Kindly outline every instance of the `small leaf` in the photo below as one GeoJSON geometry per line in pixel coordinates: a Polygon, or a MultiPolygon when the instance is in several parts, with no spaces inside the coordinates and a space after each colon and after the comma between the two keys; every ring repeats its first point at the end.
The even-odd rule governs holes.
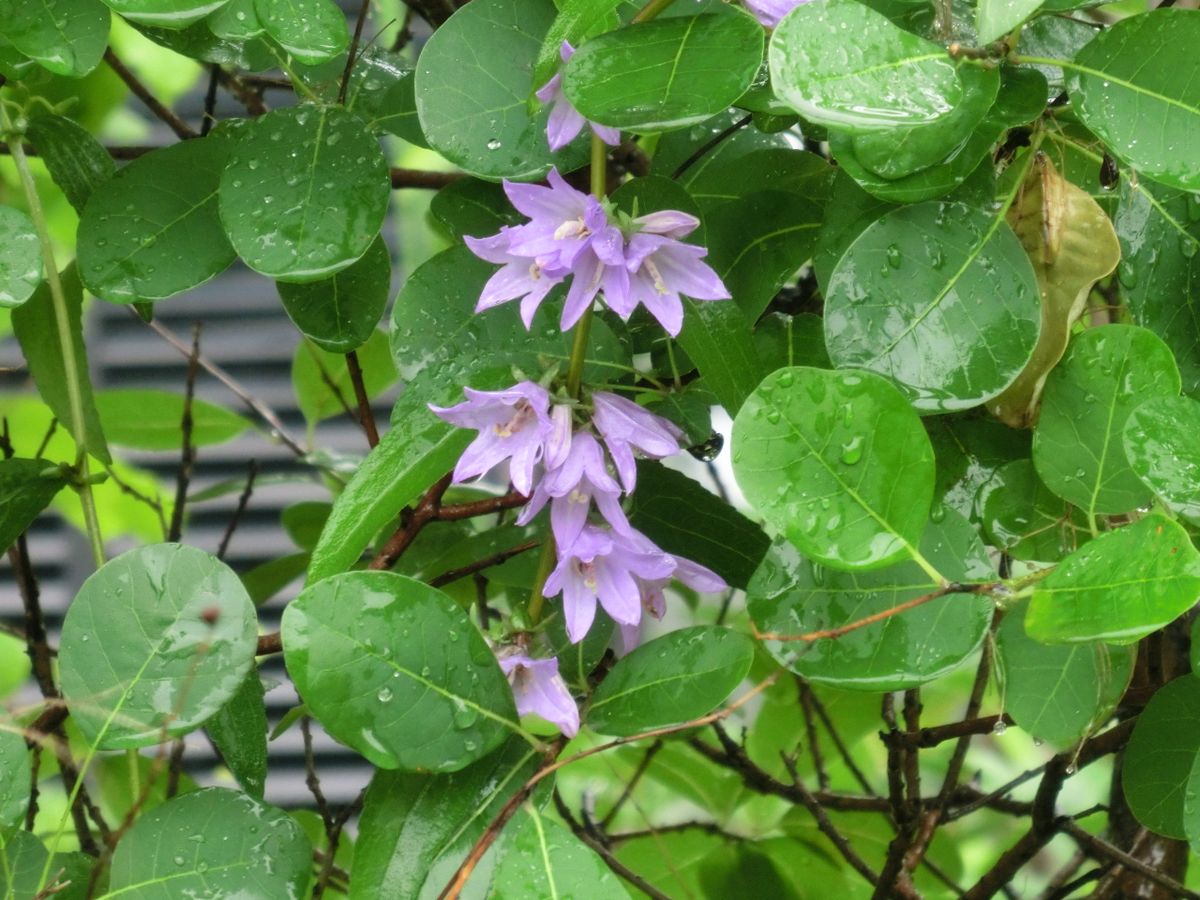
{"type": "Polygon", "coordinates": [[[361,258],[379,233],[390,196],[389,171],[379,143],[359,117],[339,107],[318,107],[307,104],[271,112],[249,123],[241,132],[219,183],[220,215],[235,250],[252,269],[280,281],[309,282],[329,277],[361,258]]]}
{"type": "Polygon", "coordinates": [[[310,550],[315,546],[323,527],[331,512],[331,504],[323,501],[302,501],[286,507],[281,514],[281,523],[295,545],[304,550],[310,550]]]}
{"type": "Polygon", "coordinates": [[[790,366],[804,366],[829,369],[834,367],[826,351],[822,317],[812,313],[800,313],[794,316],[783,313],[771,313],[759,321],[754,333],[754,344],[767,372],[790,366]]]}
{"type": "Polygon", "coordinates": [[[1018,560],[1056,562],[1075,551],[1079,545],[1090,539],[1086,517],[1075,508],[1049,490],[1040,479],[1029,459],[1020,459],[1000,467],[978,493],[983,527],[993,545],[1018,560]]]}
{"type": "Polygon", "coordinates": [[[521,218],[510,205],[504,192],[500,185],[472,178],[463,178],[439,190],[430,201],[430,214],[445,230],[451,238],[460,238],[465,235],[480,237],[495,234],[502,226],[518,224],[521,218]]]}
{"type": "Polygon", "coordinates": [[[113,854],[108,895],[144,900],[168,896],[211,895],[257,897],[305,897],[312,867],[312,849],[300,826],[284,812],[238,792],[210,787],[180,796],[138,817],[113,854]]]}
{"type": "Polygon", "coordinates": [[[24,815],[28,804],[31,758],[21,731],[16,722],[6,719],[0,719],[0,841],[5,830],[19,821],[24,815]]]}
{"type": "Polygon", "coordinates": [[[1074,337],[1064,360],[1051,372],[1046,382],[1041,414],[1034,434],[1033,461],[1041,478],[1050,489],[1089,515],[1125,513],[1148,503],[1152,496],[1128,463],[1121,438],[1130,412],[1150,396],[1172,396],[1179,393],[1180,377],[1168,347],[1150,331],[1132,326],[1112,324],[1090,329],[1074,337]]]}
{"type": "Polygon", "coordinates": [[[733,6],[720,15],[677,16],[625,27],[586,41],[564,67],[563,87],[568,99],[585,118],[616,128],[659,132],[701,122],[729,108],[749,87],[763,62],[763,31],[754,18],[733,6]]]}
{"type": "Polygon", "coordinates": [[[236,258],[218,218],[217,186],[228,157],[229,142],[215,137],[184,141],[149,153],[128,164],[110,179],[96,186],[81,218],[78,234],[78,265],[86,287],[100,298],[116,303],[164,299],[199,286],[224,271],[236,258]]]}
{"type": "Polygon", "coordinates": [[[842,128],[855,133],[934,122],[949,113],[963,96],[963,88],[953,63],[942,47],[900,29],[882,14],[855,0],[813,0],[797,7],[778,24],[771,37],[769,52],[771,83],[778,98],[810,122],[842,128]]]}
{"type": "Polygon", "coordinates": [[[764,519],[812,559],[840,569],[879,568],[914,554],[928,518],[934,479],[933,452],[922,423],[899,392],[884,379],[869,372],[830,371],[797,367],[781,369],[765,378],[736,417],[733,428],[733,469],[739,486],[764,519]]]}
{"type": "Polygon", "coordinates": [[[1192,521],[1200,521],[1200,482],[1196,481],[1200,468],[1200,403],[1187,397],[1153,397],[1135,408],[1126,422],[1123,438],[1125,452],[1137,476],[1171,509],[1192,521]]]}
{"type": "Polygon", "coordinates": [[[300,62],[311,65],[322,62],[336,56],[347,48],[350,38],[344,14],[332,0],[289,0],[285,3],[278,0],[254,0],[254,9],[258,20],[271,38],[300,62]]]}
{"type": "Polygon", "coordinates": [[[0,551],[7,550],[49,504],[66,484],[62,474],[51,464],[44,460],[14,457],[0,461],[0,551]]]}
{"type": "Polygon", "coordinates": [[[561,66],[560,48],[564,40],[577,48],[586,38],[613,30],[620,24],[616,15],[624,0],[562,0],[556,4],[559,10],[544,38],[534,63],[532,83],[538,89],[551,79],[561,66]]]}
{"type": "Polygon", "coordinates": [[[110,560],[84,582],[66,614],[59,651],[62,690],[75,722],[86,739],[101,749],[136,748],[187,733],[215,714],[237,691],[254,661],[257,637],[255,610],[235,573],[216,558],[197,549],[176,544],[158,544],[135,549],[110,560]]]}
{"type": "Polygon", "coordinates": [[[247,41],[260,36],[265,32],[255,12],[254,0],[228,0],[209,16],[206,23],[215,36],[223,40],[235,42],[247,41]]]}
{"type": "Polygon", "coordinates": [[[9,898],[37,897],[43,882],[43,872],[46,867],[48,852],[40,839],[30,832],[15,828],[0,828],[0,895],[9,898]]]}
{"type": "Polygon", "coordinates": [[[1036,586],[1025,620],[1028,636],[1044,643],[1075,643],[1099,640],[1120,644],[1131,643],[1167,625],[1188,610],[1200,594],[1200,557],[1181,526],[1160,516],[1148,516],[1140,521],[1100,535],[1068,557],[1036,586]]]}
{"type": "MultiPolygon", "coordinates": [[[[292,359],[292,379],[299,406],[307,421],[314,424],[325,419],[350,412],[357,417],[358,404],[353,383],[344,354],[326,352],[307,341],[302,341],[297,347],[292,359]]],[[[396,380],[396,370],[390,355],[386,336],[378,330],[374,330],[367,340],[358,348],[357,353],[368,398],[374,398],[389,388],[396,380]]]]}
{"type": "Polygon", "coordinates": [[[586,715],[586,724],[599,733],[625,736],[703,716],[725,701],[747,674],[754,655],[753,642],[743,634],[715,626],[696,626],[671,632],[639,647],[617,663],[594,693],[586,715]]]}
{"type": "Polygon", "coordinates": [[[544,816],[530,803],[524,807],[525,814],[504,845],[504,851],[497,864],[491,895],[496,900],[523,900],[530,897],[587,897],[591,900],[626,900],[630,896],[617,877],[599,856],[563,826],[544,816]]]}
{"type": "Polygon", "coordinates": [[[980,0],[977,10],[976,23],[979,45],[989,44],[1003,37],[1023,23],[1037,12],[1046,0],[980,0]]]}
{"type": "Polygon", "coordinates": [[[267,716],[264,701],[263,685],[256,668],[252,667],[237,691],[206,724],[206,729],[225,764],[246,793],[258,800],[262,800],[268,771],[267,748],[267,716]]]}
{"type": "Polygon", "coordinates": [[[228,2],[228,0],[103,0],[106,4],[125,19],[139,24],[169,29],[183,29],[199,21],[228,2]]]}
{"type": "Polygon", "coordinates": [[[736,414],[754,390],[763,374],[763,368],[754,346],[749,319],[737,304],[725,301],[699,302],[684,297],[683,302],[685,313],[684,325],[678,339],[680,345],[701,373],[707,385],[730,415],[736,414]]]}
{"type": "Polygon", "coordinates": [[[94,189],[111,178],[117,169],[112,157],[88,130],[65,117],[56,115],[41,115],[31,119],[27,132],[28,139],[37,150],[51,177],[77,212],[82,213],[94,189]]]}
{"type": "Polygon", "coordinates": [[[380,768],[454,772],[485,756],[518,728],[511,691],[490,649],[462,609],[441,592],[415,580],[389,572],[356,572],[335,576],[307,588],[284,611],[281,628],[288,671],[305,703],[331,735],[355,749],[380,768]]]}
{"type": "Polygon", "coordinates": [[[936,458],[935,503],[939,501],[961,513],[978,526],[984,513],[982,504],[992,481],[998,478],[1000,468],[1016,460],[1029,460],[1031,438],[1030,433],[1011,429],[992,419],[942,416],[925,420],[936,458]]]}
{"type": "Polygon", "coordinates": [[[34,292],[43,279],[43,268],[41,247],[33,222],[24,212],[8,207],[0,207],[0,308],[15,308],[25,303],[34,292]]]}
{"type": "MultiPolygon", "coordinates": [[[[95,396],[96,406],[106,435],[113,443],[136,449],[155,451],[179,451],[183,443],[182,422],[185,400],[183,396],[166,391],[130,388],[99,391],[95,396]]],[[[191,408],[192,419],[191,442],[196,447],[226,443],[244,432],[252,425],[245,417],[203,400],[194,397],[191,408]]]]}
{"type": "Polygon", "coordinates": [[[1200,754],[1200,680],[1185,675],[1170,682],[1155,692],[1138,718],[1124,753],[1121,769],[1121,785],[1126,801],[1137,820],[1155,833],[1182,840],[1200,831],[1200,812],[1188,798],[1195,762],[1200,754]]]}
{"type": "Polygon", "coordinates": [[[80,78],[93,70],[100,62],[108,43],[111,15],[107,7],[99,0],[42,0],[36,3],[25,0],[0,0],[0,19],[4,24],[3,34],[4,40],[54,74],[80,78]]]}

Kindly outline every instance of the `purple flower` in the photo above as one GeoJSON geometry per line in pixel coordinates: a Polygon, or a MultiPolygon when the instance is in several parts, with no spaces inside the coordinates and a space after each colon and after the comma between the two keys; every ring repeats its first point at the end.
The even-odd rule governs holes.
{"type": "MultiPolygon", "coordinates": [[[[651,580],[637,579],[641,595],[641,601],[644,611],[659,620],[666,614],[666,604],[664,590],[672,580],[677,580],[693,590],[709,593],[726,590],[728,586],[720,576],[705,567],[679,556],[673,556],[676,568],[671,577],[651,580]]],[[[619,625],[622,656],[639,646],[641,638],[641,622],[636,625],[619,625]]],[[[642,535],[637,535],[653,548],[655,546],[642,535]]]]}
{"type": "Polygon", "coordinates": [[[676,567],[675,559],[656,548],[649,552],[642,543],[620,533],[586,524],[571,546],[559,548],[558,564],[547,580],[542,593],[548,598],[561,593],[566,630],[572,644],[582,640],[594,620],[597,601],[618,624],[634,625],[640,621],[642,613],[641,597],[637,579],[652,580],[669,577],[676,567]]]}
{"type": "Polygon", "coordinates": [[[573,436],[567,456],[558,468],[549,468],[517,520],[518,525],[527,524],[550,500],[552,529],[558,547],[570,547],[585,526],[593,499],[601,514],[615,530],[630,534],[631,529],[619,502],[621,487],[609,473],[602,447],[589,432],[581,431],[573,436]]]}
{"type": "Polygon", "coordinates": [[[460,483],[481,476],[503,461],[510,460],[509,471],[513,487],[526,497],[532,493],[535,467],[542,457],[553,430],[549,414],[549,394],[544,388],[534,382],[524,381],[504,391],[479,391],[468,387],[463,389],[469,400],[446,409],[430,404],[430,409],[441,418],[454,425],[478,430],[479,434],[463,453],[453,472],[454,483],[460,483]]]}
{"type": "Polygon", "coordinates": [[[782,18],[793,9],[808,1],[806,0],[744,0],[746,6],[749,10],[762,25],[768,28],[775,28],[782,18]]]}
{"type": "Polygon", "coordinates": [[[685,436],[682,430],[669,421],[650,412],[632,401],[608,392],[595,392],[592,396],[594,411],[593,421],[609,450],[626,491],[633,491],[636,481],[636,466],[633,450],[637,449],[650,458],[659,459],[674,455],[681,450],[679,442],[685,436]]]}
{"type": "MultiPolygon", "coordinates": [[[[561,72],[554,75],[535,95],[539,101],[552,104],[547,126],[547,136],[550,149],[555,152],[570,143],[580,132],[585,124],[589,125],[597,136],[605,143],[613,147],[620,143],[620,129],[601,125],[587,120],[577,111],[566,97],[561,86],[562,76],[561,72]]],[[[560,47],[560,57],[564,63],[568,61],[575,51],[568,41],[563,41],[560,47]]]]}
{"type": "Polygon", "coordinates": [[[517,711],[519,715],[535,714],[549,722],[556,724],[565,736],[574,738],[580,727],[579,711],[564,681],[559,673],[557,659],[535,659],[518,652],[499,657],[498,661],[512,688],[517,711]]]}

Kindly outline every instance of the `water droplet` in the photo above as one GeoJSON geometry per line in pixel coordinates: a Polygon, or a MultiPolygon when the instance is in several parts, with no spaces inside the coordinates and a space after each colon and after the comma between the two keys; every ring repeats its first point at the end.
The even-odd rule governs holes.
{"type": "Polygon", "coordinates": [[[857,435],[842,444],[840,458],[842,463],[846,465],[852,465],[856,464],[861,460],[862,456],[864,442],[861,435],[857,435]]]}
{"type": "Polygon", "coordinates": [[[500,140],[496,138],[493,138],[487,141],[486,146],[488,150],[493,151],[500,149],[502,145],[500,140]]]}
{"type": "Polygon", "coordinates": [[[998,718],[993,728],[994,735],[1003,735],[1006,731],[1008,726],[1007,725],[1003,718],[998,718]]]}
{"type": "Polygon", "coordinates": [[[391,689],[387,687],[382,687],[377,693],[378,700],[383,703],[387,703],[391,701],[393,697],[393,693],[391,689]]]}
{"type": "Polygon", "coordinates": [[[887,265],[894,269],[900,268],[902,256],[900,249],[896,244],[890,244],[886,250],[887,265]]]}
{"type": "Polygon", "coordinates": [[[173,858],[173,863],[177,866],[182,866],[185,864],[185,860],[183,856],[178,856],[178,855],[173,858]]]}
{"type": "Polygon", "coordinates": [[[765,417],[768,422],[772,424],[777,424],[781,419],[781,412],[775,408],[766,410],[765,417]]]}

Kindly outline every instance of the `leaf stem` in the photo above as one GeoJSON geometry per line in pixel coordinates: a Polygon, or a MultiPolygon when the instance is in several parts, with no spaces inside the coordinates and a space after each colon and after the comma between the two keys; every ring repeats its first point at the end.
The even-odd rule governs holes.
{"type": "Polygon", "coordinates": [[[0,127],[5,135],[10,154],[18,174],[40,245],[59,338],[71,418],[70,429],[77,445],[76,467],[80,476],[78,486],[87,534],[96,567],[105,562],[103,544],[89,470],[89,451],[83,405],[83,381],[86,376],[79,365],[72,336],[71,322],[64,291],[55,260],[53,246],[47,227],[44,212],[22,142],[6,109],[0,103],[0,127]]]}
{"type": "Polygon", "coordinates": [[[651,0],[631,19],[631,24],[640,24],[651,20],[656,17],[672,4],[673,0],[651,0]]]}

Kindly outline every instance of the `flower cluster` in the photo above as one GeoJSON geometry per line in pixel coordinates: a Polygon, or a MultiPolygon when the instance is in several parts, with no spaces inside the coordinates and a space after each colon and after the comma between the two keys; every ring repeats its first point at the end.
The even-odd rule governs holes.
{"type": "Polygon", "coordinates": [[[624,321],[642,304],[672,336],[678,335],[683,323],[682,294],[697,300],[719,300],[731,297],[719,277],[703,260],[707,249],[681,241],[699,226],[699,219],[679,211],[659,211],[634,218],[614,211],[590,195],[572,188],[555,169],[548,174],[549,186],[504,182],[504,190],[515,208],[530,220],[524,224],[502,227],[498,234],[483,238],[467,237],[465,242],[475,254],[486,261],[503,265],[487,282],[475,309],[479,312],[519,298],[521,315],[527,329],[549,291],[572,275],[559,323],[567,331],[592,307],[598,297],[624,321]]]}

